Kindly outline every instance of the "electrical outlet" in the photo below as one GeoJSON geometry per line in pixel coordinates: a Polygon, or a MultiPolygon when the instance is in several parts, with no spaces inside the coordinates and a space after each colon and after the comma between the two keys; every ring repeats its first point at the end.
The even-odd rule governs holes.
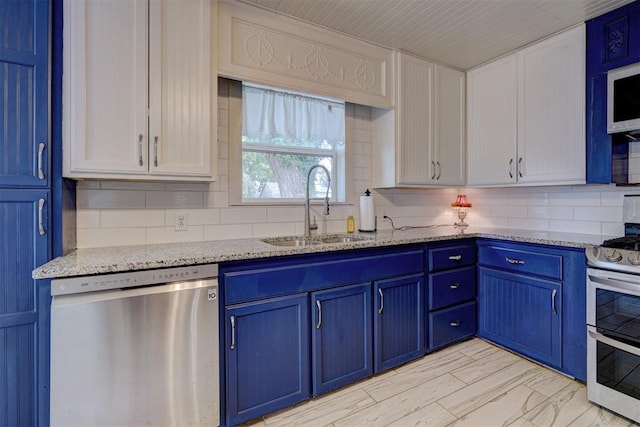
{"type": "Polygon", "coordinates": [[[186,231],[188,228],[187,214],[183,212],[179,212],[181,213],[176,213],[174,219],[174,230],[177,231],[186,231]]]}

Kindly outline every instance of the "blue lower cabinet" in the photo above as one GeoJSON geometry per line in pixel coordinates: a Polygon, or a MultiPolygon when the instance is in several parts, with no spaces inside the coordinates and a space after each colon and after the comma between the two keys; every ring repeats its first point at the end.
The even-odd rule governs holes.
{"type": "Polygon", "coordinates": [[[422,356],[425,352],[424,311],[424,274],[418,274],[374,282],[374,332],[375,336],[374,371],[377,373],[422,356]]]}
{"type": "Polygon", "coordinates": [[[242,304],[227,307],[226,315],[227,411],[227,425],[235,425],[306,399],[310,396],[309,345],[309,302],[307,293],[242,304]]]}
{"type": "Polygon", "coordinates": [[[448,308],[429,313],[429,336],[430,341],[429,346],[431,350],[437,349],[466,338],[474,336],[476,332],[476,301],[472,301],[458,305],[448,308]]]}
{"type": "Polygon", "coordinates": [[[311,293],[312,321],[312,343],[313,395],[315,396],[367,377],[373,375],[371,301],[371,283],[362,284],[315,292],[311,293]]]}
{"type": "Polygon", "coordinates": [[[48,305],[40,307],[37,283],[31,276],[31,271],[48,260],[49,248],[48,216],[50,193],[46,190],[0,189],[0,413],[0,426],[29,426],[38,425],[39,413],[48,407],[46,383],[48,379],[48,348],[40,337],[48,338],[48,305]]]}
{"type": "Polygon", "coordinates": [[[562,304],[562,288],[560,282],[538,278],[520,274],[501,271],[483,267],[478,267],[478,304],[480,311],[478,318],[478,335],[505,346],[524,355],[556,368],[560,369],[562,364],[562,345],[561,336],[562,320],[561,316],[562,304]]]}

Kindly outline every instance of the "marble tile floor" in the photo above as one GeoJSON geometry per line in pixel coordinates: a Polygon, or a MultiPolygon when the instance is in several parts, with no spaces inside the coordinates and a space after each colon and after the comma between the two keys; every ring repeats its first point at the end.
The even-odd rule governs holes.
{"type": "Polygon", "coordinates": [[[470,426],[475,427],[492,426],[634,426],[639,425],[588,402],[585,385],[479,339],[475,338],[431,354],[410,363],[376,376],[292,407],[249,422],[243,426],[324,426],[337,427],[382,426],[404,427],[409,426],[470,426]]]}

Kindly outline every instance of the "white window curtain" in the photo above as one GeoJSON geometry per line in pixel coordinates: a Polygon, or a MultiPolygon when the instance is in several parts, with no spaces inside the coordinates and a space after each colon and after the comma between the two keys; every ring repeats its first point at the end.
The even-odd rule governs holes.
{"type": "Polygon", "coordinates": [[[345,135],[344,123],[345,107],[342,103],[290,93],[286,93],[260,87],[243,84],[243,100],[244,104],[242,121],[243,135],[252,138],[264,139],[274,137],[280,137],[284,138],[293,145],[297,145],[301,142],[310,141],[319,146],[325,141],[333,147],[344,145],[345,135]]]}

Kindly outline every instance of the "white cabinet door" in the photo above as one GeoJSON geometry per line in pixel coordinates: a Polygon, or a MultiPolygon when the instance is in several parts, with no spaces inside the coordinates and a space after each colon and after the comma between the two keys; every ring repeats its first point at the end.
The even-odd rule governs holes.
{"type": "Polygon", "coordinates": [[[398,122],[396,148],[398,155],[398,163],[397,180],[398,184],[411,185],[421,185],[430,184],[436,172],[435,161],[432,156],[433,124],[433,98],[434,64],[405,54],[399,53],[398,58],[398,71],[399,75],[396,117],[398,122]]]}
{"type": "Polygon", "coordinates": [[[518,52],[519,73],[518,110],[518,182],[523,183],[551,182],[556,183],[584,183],[586,162],[585,153],[585,39],[584,26],[580,26],[538,43],[518,52]]]}
{"type": "Polygon", "coordinates": [[[466,149],[466,120],[465,116],[466,104],[465,73],[442,66],[435,65],[435,106],[434,110],[435,132],[433,147],[433,157],[435,161],[435,170],[434,183],[441,185],[447,185],[464,186],[466,165],[465,161],[466,149]]]}
{"type": "Polygon", "coordinates": [[[96,173],[106,176],[119,173],[147,174],[147,114],[147,2],[127,1],[79,1],[71,0],[64,3],[64,113],[64,175],[68,177],[89,177],[96,173]]]}
{"type": "Polygon", "coordinates": [[[69,0],[64,3],[65,20],[64,37],[64,176],[74,178],[130,179],[210,180],[214,177],[216,134],[215,103],[217,99],[217,85],[211,71],[215,68],[211,26],[215,19],[215,4],[208,0],[120,1],[81,1],[69,0]]]}
{"type": "Polygon", "coordinates": [[[517,58],[515,54],[474,69],[468,72],[468,108],[467,185],[495,185],[516,183],[516,138],[517,58]]]}
{"type": "Polygon", "coordinates": [[[150,5],[150,38],[151,42],[149,74],[150,78],[150,128],[149,132],[150,162],[150,172],[154,175],[174,175],[212,177],[212,160],[211,151],[216,139],[215,126],[211,127],[211,105],[213,84],[212,79],[211,4],[209,0],[168,0],[159,2],[152,1],[150,5]]]}

